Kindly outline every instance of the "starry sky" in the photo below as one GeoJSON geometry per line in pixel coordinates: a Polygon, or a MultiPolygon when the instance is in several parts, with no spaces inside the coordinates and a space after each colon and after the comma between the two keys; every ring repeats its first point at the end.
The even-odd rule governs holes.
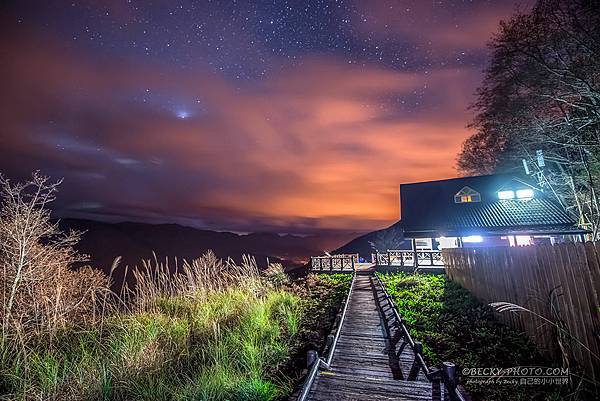
{"type": "Polygon", "coordinates": [[[379,0],[241,1],[121,0],[91,1],[17,1],[4,1],[0,9],[0,83],[0,172],[17,180],[37,169],[55,178],[65,177],[55,208],[57,215],[115,221],[172,222],[204,228],[242,232],[267,231],[307,234],[323,231],[366,231],[392,224],[399,216],[398,184],[457,176],[453,165],[461,143],[469,134],[470,104],[489,55],[485,45],[498,26],[499,21],[528,6],[528,1],[397,1],[379,0]]]}

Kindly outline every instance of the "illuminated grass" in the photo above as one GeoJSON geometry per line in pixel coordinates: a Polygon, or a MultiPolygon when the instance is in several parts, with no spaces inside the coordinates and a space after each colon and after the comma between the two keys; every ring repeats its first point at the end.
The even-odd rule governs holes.
{"type": "Polygon", "coordinates": [[[3,393],[18,399],[100,399],[123,400],[224,400],[228,399],[251,400],[271,400],[289,390],[289,383],[275,382],[273,374],[288,355],[290,343],[297,330],[300,316],[299,297],[284,291],[271,289],[260,295],[236,287],[223,293],[211,295],[201,302],[185,299],[164,299],[158,302],[159,310],[151,313],[122,314],[108,318],[102,333],[94,329],[83,331],[65,331],[50,345],[41,340],[22,352],[5,344],[2,363],[3,368],[2,383],[3,393]]]}

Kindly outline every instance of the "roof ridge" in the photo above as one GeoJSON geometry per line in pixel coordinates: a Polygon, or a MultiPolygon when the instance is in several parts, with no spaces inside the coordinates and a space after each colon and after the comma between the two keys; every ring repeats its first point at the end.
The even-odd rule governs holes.
{"type": "Polygon", "coordinates": [[[425,184],[429,184],[433,183],[444,182],[464,180],[472,178],[498,177],[506,176],[507,177],[511,176],[514,178],[520,179],[520,174],[508,173],[499,173],[497,174],[489,174],[472,176],[456,177],[445,179],[425,181],[416,182],[402,183],[399,185],[402,186],[416,185],[425,184]]]}

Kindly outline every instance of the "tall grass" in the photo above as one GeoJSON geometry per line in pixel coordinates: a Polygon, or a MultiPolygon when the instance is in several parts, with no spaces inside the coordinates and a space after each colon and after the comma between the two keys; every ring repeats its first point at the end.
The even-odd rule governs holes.
{"type": "Polygon", "coordinates": [[[298,297],[280,287],[281,277],[278,266],[273,266],[277,280],[260,275],[253,259],[246,258],[239,264],[218,259],[212,252],[180,267],[154,261],[146,261],[132,272],[137,284],[118,295],[109,292],[109,278],[90,268],[74,271],[70,269],[72,261],[83,259],[72,249],[78,238],[62,235],[49,220],[49,214],[43,209],[57,187],[46,185],[46,179],[34,175],[32,183],[12,186],[6,179],[2,181],[5,196],[0,221],[0,236],[5,240],[17,235],[10,246],[0,247],[0,262],[2,269],[2,331],[0,345],[0,400],[273,400],[288,392],[291,382],[277,373],[279,366],[287,362],[301,318],[301,306],[298,297]]]}
{"type": "Polygon", "coordinates": [[[249,262],[239,266],[221,262],[209,252],[179,273],[167,275],[168,267],[158,264],[135,271],[139,285],[135,290],[131,308],[111,311],[104,316],[100,325],[67,328],[56,333],[51,342],[47,336],[29,339],[25,347],[14,341],[5,341],[2,347],[1,386],[5,399],[192,400],[272,400],[288,391],[289,383],[276,375],[278,366],[286,361],[301,316],[298,297],[271,285],[257,274],[255,264],[249,262]],[[209,275],[201,282],[195,280],[211,265],[217,278],[221,269],[230,272],[226,282],[222,277],[209,281],[209,275]]]}

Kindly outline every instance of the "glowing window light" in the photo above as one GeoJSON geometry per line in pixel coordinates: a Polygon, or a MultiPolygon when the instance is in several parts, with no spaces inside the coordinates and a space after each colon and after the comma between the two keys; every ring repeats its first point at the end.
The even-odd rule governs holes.
{"type": "Polygon", "coordinates": [[[472,235],[470,236],[462,237],[462,241],[465,243],[478,243],[483,241],[483,237],[479,235],[472,235]]]}
{"type": "Polygon", "coordinates": [[[516,196],[515,195],[514,191],[510,190],[505,190],[503,191],[499,191],[498,194],[498,198],[502,200],[511,199],[512,199],[516,196]]]}
{"type": "Polygon", "coordinates": [[[529,236],[517,235],[516,237],[515,235],[516,245],[519,246],[525,246],[530,245],[532,244],[531,237],[529,236]]]}
{"type": "Polygon", "coordinates": [[[527,199],[532,198],[534,197],[534,193],[532,189],[521,189],[516,191],[516,195],[518,199],[527,199]]]}

